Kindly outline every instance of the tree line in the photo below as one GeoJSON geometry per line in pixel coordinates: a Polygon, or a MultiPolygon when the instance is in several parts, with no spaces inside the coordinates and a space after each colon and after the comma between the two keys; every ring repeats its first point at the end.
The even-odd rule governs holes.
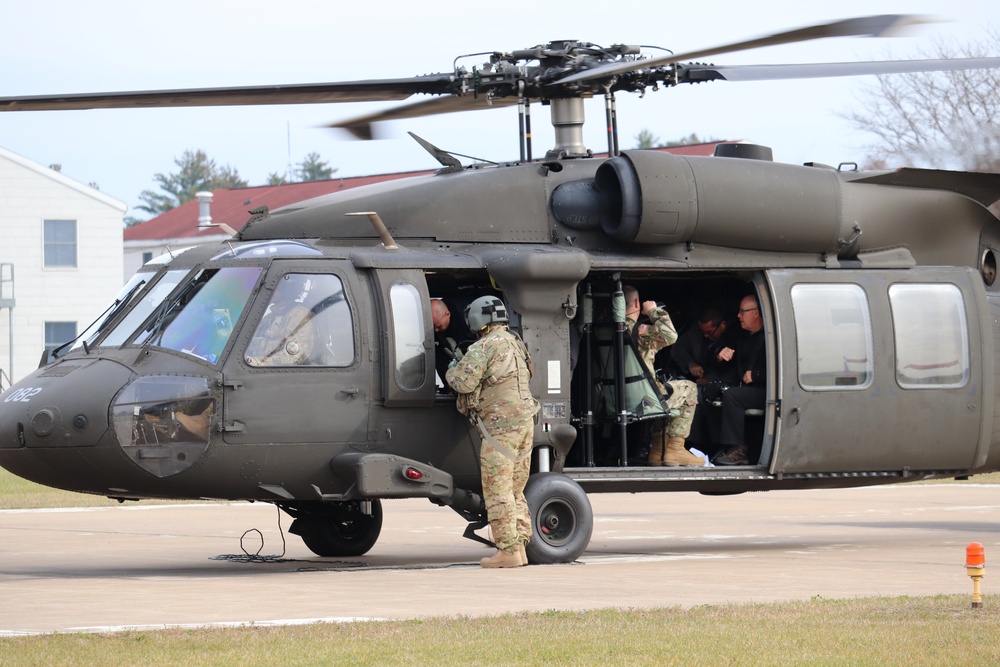
{"type": "MultiPolygon", "coordinates": [[[[248,187],[248,182],[240,176],[236,168],[226,165],[219,165],[202,150],[186,150],[180,157],[173,160],[179,171],[170,174],[156,173],[153,178],[159,186],[159,191],[143,190],[138,197],[143,203],[134,208],[154,216],[162,214],[194,199],[197,192],[248,187]]],[[[306,182],[331,179],[337,170],[321,159],[319,153],[311,152],[291,172],[290,176],[273,173],[269,175],[267,185],[280,185],[292,182],[306,182]]],[[[129,215],[125,220],[127,227],[145,221],[129,215]]]]}

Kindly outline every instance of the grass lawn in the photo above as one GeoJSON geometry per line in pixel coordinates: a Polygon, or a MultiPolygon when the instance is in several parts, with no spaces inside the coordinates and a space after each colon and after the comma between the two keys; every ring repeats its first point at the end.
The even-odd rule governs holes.
{"type": "Polygon", "coordinates": [[[971,610],[970,596],[939,596],[919,598],[816,599],[800,602],[630,610],[610,609],[582,612],[524,613],[485,618],[444,618],[391,622],[369,622],[257,628],[136,631],[97,635],[48,635],[0,639],[0,664],[7,666],[144,665],[222,666],[425,665],[464,667],[468,665],[709,665],[713,666],[802,665],[887,666],[1000,665],[1000,596],[984,596],[984,609],[971,610]]]}

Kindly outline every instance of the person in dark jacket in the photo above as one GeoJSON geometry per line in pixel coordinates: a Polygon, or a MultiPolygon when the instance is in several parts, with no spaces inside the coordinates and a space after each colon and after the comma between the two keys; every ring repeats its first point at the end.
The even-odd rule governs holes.
{"type": "Polygon", "coordinates": [[[740,385],[726,390],[722,405],[722,417],[720,443],[729,448],[714,460],[715,465],[748,465],[748,450],[745,439],[745,409],[764,409],[766,398],[765,390],[766,368],[763,323],[758,302],[753,295],[748,295],[741,300],[738,318],[745,335],[737,341],[736,349],[725,347],[717,355],[720,362],[734,362],[740,385]]]}

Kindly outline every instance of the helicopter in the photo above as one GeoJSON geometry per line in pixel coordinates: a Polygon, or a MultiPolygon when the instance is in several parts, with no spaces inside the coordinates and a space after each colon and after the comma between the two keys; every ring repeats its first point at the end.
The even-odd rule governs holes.
{"type": "MultiPolygon", "coordinates": [[[[531,388],[540,405],[527,488],[535,538],[527,546],[529,563],[572,563],[587,548],[594,523],[589,493],[689,491],[710,495],[789,489],[853,487],[980,474],[1000,469],[997,254],[1000,250],[1000,175],[926,169],[860,171],[855,165],[777,164],[766,147],[730,143],[712,157],[619,148],[615,94],[697,83],[1000,67],[1000,58],[719,67],[690,60],[757,47],[831,37],[878,36],[916,20],[908,16],[874,16],[819,24],[685,54],[651,55],[639,47],[564,40],[510,52],[490,52],[481,66],[407,78],[293,85],[0,98],[0,111],[404,100],[419,93],[432,98],[333,124],[365,139],[378,122],[517,104],[520,160],[464,166],[455,154],[415,137],[442,166],[435,173],[343,191],[274,210],[257,207],[231,239],[150,260],[127,282],[111,305],[78,338],[43,356],[39,368],[0,395],[0,465],[23,478],[54,487],[118,499],[218,499],[270,502],[295,519],[289,528],[319,557],[360,556],[374,547],[382,527],[382,499],[422,498],[455,511],[467,521],[466,537],[490,543],[475,532],[487,525],[479,469],[480,439],[439,377],[430,299],[466,304],[483,295],[500,296],[536,364],[531,388]],[[626,284],[664,304],[681,330],[705,303],[723,304],[731,315],[747,295],[760,307],[766,362],[765,404],[744,414],[749,455],[745,465],[664,467],[633,463],[644,424],[671,416],[654,377],[642,373],[622,316],[626,284]],[[604,95],[609,152],[599,157],[583,144],[583,100],[604,95]],[[556,144],[537,160],[531,145],[531,104],[549,106],[556,144]],[[276,322],[285,328],[276,342],[263,342],[276,322]]],[[[697,406],[711,420],[719,400],[697,406]]]]}

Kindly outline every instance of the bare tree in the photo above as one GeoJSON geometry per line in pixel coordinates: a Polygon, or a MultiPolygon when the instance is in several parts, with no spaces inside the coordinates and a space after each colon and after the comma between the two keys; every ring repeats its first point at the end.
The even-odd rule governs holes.
{"type": "MultiPolygon", "coordinates": [[[[840,115],[877,139],[869,147],[868,167],[910,165],[919,167],[956,168],[973,171],[1000,172],[1000,69],[882,75],[859,96],[860,107],[840,115]]],[[[918,55],[923,58],[981,57],[991,55],[1000,37],[1000,29],[992,27],[987,30],[988,39],[959,44],[939,40],[918,55]]]]}

